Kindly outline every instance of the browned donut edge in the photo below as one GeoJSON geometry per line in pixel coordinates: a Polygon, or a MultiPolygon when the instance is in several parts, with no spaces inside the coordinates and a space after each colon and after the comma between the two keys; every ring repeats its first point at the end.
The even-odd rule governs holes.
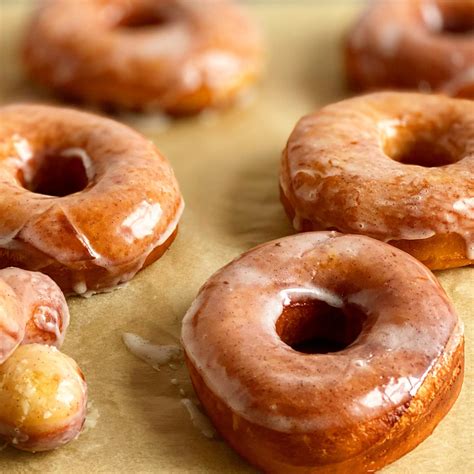
{"type": "MultiPolygon", "coordinates": [[[[467,258],[466,246],[464,241],[461,236],[453,233],[451,234],[439,234],[426,239],[412,240],[394,240],[388,241],[388,243],[408,253],[432,270],[441,270],[466,266],[474,264],[474,261],[467,258]]],[[[280,186],[280,199],[286,213],[292,222],[295,215],[295,210],[290,201],[280,186]]],[[[338,229],[320,227],[308,220],[301,221],[302,231],[333,230],[342,231],[338,229]]]]}
{"type": "Polygon", "coordinates": [[[394,461],[413,449],[431,434],[435,427],[448,412],[456,400],[461,390],[464,373],[464,339],[460,338],[458,345],[449,355],[444,353],[431,370],[415,396],[408,403],[389,413],[364,425],[357,424],[340,431],[326,431],[322,440],[321,435],[277,432],[250,422],[235,413],[211,391],[196,368],[186,355],[186,361],[194,388],[200,401],[220,434],[240,455],[252,464],[266,472],[285,473],[322,473],[333,474],[373,472],[394,461]],[[374,429],[378,438],[377,442],[368,449],[350,458],[352,436],[368,433],[373,437],[374,429]],[[337,440],[340,456],[329,463],[322,464],[318,463],[322,445],[335,442],[337,440]]]}
{"type": "Polygon", "coordinates": [[[87,106],[96,107],[108,113],[114,114],[129,110],[139,112],[145,112],[160,110],[168,116],[177,118],[195,115],[207,109],[225,110],[239,103],[240,96],[250,89],[260,79],[260,74],[249,71],[244,73],[234,83],[230,84],[225,92],[218,97],[214,96],[216,92],[205,85],[194,91],[180,95],[178,99],[169,103],[165,103],[158,101],[156,96],[143,86],[139,91],[134,87],[117,83],[99,82],[93,84],[89,81],[73,80],[67,84],[59,86],[52,86],[48,75],[38,68],[33,68],[26,56],[24,60],[25,66],[33,80],[46,89],[53,89],[56,96],[63,101],[87,106]],[[116,95],[115,100],[102,99],[115,89],[116,95]],[[104,94],[103,90],[107,90],[108,94],[104,94]]]}
{"type": "MultiPolygon", "coordinates": [[[[9,249],[0,248],[0,268],[4,268],[12,266],[29,270],[40,271],[52,278],[66,295],[73,295],[77,294],[74,288],[75,282],[80,281],[86,282],[88,291],[99,292],[114,288],[117,284],[117,275],[125,274],[128,272],[133,272],[136,268],[137,263],[135,260],[123,265],[117,272],[111,273],[106,268],[97,266],[91,261],[82,263],[73,267],[68,267],[56,261],[52,261],[49,265],[39,268],[32,268],[32,256],[40,261],[47,259],[53,260],[35,248],[23,242],[20,249],[13,248],[9,249]]],[[[144,262],[138,271],[142,270],[156,261],[162,256],[177,236],[178,228],[176,228],[169,238],[162,244],[153,249],[144,262]]]]}

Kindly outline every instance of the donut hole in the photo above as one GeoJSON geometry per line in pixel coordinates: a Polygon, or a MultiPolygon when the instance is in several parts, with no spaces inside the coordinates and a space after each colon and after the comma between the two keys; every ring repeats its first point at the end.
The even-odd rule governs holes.
{"type": "Polygon", "coordinates": [[[443,23],[443,27],[442,32],[446,34],[450,34],[463,35],[470,34],[474,33],[474,22],[473,18],[474,12],[472,12],[471,16],[461,17],[459,16],[445,17],[443,23]]]}
{"type": "Polygon", "coordinates": [[[115,26],[119,28],[130,30],[137,30],[154,28],[162,26],[170,21],[170,17],[158,9],[148,9],[144,8],[142,9],[138,9],[132,10],[123,16],[115,26]]]}
{"type": "Polygon", "coordinates": [[[453,139],[455,135],[450,132],[450,127],[444,128],[440,127],[426,128],[414,125],[413,127],[401,127],[396,129],[396,133],[392,128],[388,133],[383,133],[383,150],[386,155],[393,160],[406,165],[414,165],[429,168],[446,166],[455,163],[463,158],[463,153],[464,149],[461,141],[453,139]]]}
{"type": "Polygon", "coordinates": [[[452,35],[465,35],[474,33],[474,9],[472,3],[464,1],[442,0],[438,0],[436,5],[431,5],[427,11],[430,12],[425,17],[425,23],[429,30],[434,33],[452,35]]]}
{"type": "Polygon", "coordinates": [[[410,165],[414,165],[431,168],[432,167],[439,167],[448,165],[458,161],[452,154],[450,151],[435,143],[428,141],[415,141],[407,146],[400,155],[391,157],[402,164],[410,165]]]}
{"type": "Polygon", "coordinates": [[[62,197],[79,192],[86,188],[89,182],[86,166],[83,157],[79,154],[63,154],[60,152],[47,152],[37,156],[33,157],[21,171],[19,179],[23,186],[30,191],[39,194],[58,197],[62,197]]]}
{"type": "Polygon", "coordinates": [[[286,306],[276,323],[276,331],[281,340],[297,352],[308,354],[323,354],[337,352],[345,349],[358,339],[365,325],[367,318],[365,314],[357,308],[352,306],[346,306],[342,308],[335,308],[322,301],[312,300],[301,302],[293,302],[286,306]]]}

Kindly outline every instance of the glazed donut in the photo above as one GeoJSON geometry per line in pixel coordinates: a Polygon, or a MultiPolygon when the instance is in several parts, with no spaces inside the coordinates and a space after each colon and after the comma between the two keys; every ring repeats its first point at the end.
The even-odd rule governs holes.
{"type": "Polygon", "coordinates": [[[458,396],[463,380],[463,327],[446,295],[432,274],[421,263],[400,250],[365,236],[344,235],[333,232],[317,232],[297,235],[264,244],[244,254],[211,277],[203,287],[183,320],[182,337],[187,362],[197,395],[219,432],[238,453],[265,472],[298,473],[327,473],[372,472],[397,459],[423,441],[446,414],[458,396]]]}
{"type": "Polygon", "coordinates": [[[153,144],[127,127],[111,120],[73,110],[42,106],[15,105],[0,108],[0,267],[13,266],[42,272],[52,277],[65,293],[87,294],[107,290],[129,280],[141,269],[158,259],[174,239],[183,207],[183,201],[170,165],[153,144]]]}
{"type": "Polygon", "coordinates": [[[408,252],[432,269],[441,269],[472,264],[474,260],[474,108],[470,101],[431,95],[404,93],[377,93],[336,103],[302,119],[292,133],[283,154],[280,176],[282,202],[296,229],[300,231],[315,230],[336,230],[346,233],[367,235],[392,244],[408,252]]]}
{"type": "Polygon", "coordinates": [[[65,94],[91,103],[106,104],[122,108],[142,109],[159,108],[171,114],[188,114],[198,112],[207,107],[221,107],[229,104],[261,74],[262,41],[258,30],[248,16],[231,0],[84,0],[79,3],[75,0],[48,0],[41,3],[27,32],[24,48],[24,63],[32,78],[65,94]]]}
{"type": "Polygon", "coordinates": [[[346,68],[349,81],[356,89],[405,88],[419,89],[424,92],[434,90],[460,97],[474,98],[474,0],[374,0],[348,36],[345,53],[346,68]]]}

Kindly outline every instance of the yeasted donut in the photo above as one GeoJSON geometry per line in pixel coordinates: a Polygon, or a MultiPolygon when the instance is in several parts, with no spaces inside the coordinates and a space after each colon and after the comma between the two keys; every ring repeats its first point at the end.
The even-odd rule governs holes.
{"type": "Polygon", "coordinates": [[[0,440],[16,448],[34,452],[55,449],[76,438],[79,434],[85,421],[87,400],[87,387],[82,372],[72,359],[58,351],[63,341],[69,320],[69,313],[63,294],[57,285],[47,276],[15,268],[0,269],[0,440]]]}
{"type": "Polygon", "coordinates": [[[425,92],[431,90],[440,91],[450,95],[474,99],[474,2],[470,0],[377,0],[373,1],[349,34],[345,53],[347,74],[352,85],[359,89],[404,88],[419,89],[425,92]]]}
{"type": "Polygon", "coordinates": [[[365,236],[344,235],[333,232],[315,232],[296,235],[264,244],[244,254],[212,276],[202,288],[183,321],[182,340],[192,381],[199,399],[221,435],[246,459],[266,472],[327,473],[372,472],[397,459],[425,439],[452,406],[460,390],[463,377],[463,328],[444,292],[429,270],[405,252],[365,236]]]}
{"type": "Polygon", "coordinates": [[[239,94],[255,81],[260,74],[262,59],[262,41],[259,31],[251,20],[239,6],[230,0],[83,0],[79,3],[75,0],[51,0],[42,2],[36,12],[27,32],[24,50],[24,63],[32,78],[65,94],[89,102],[138,109],[160,108],[172,114],[187,114],[197,112],[207,107],[221,107],[233,102],[239,94]]]}
{"type": "Polygon", "coordinates": [[[432,269],[441,269],[472,264],[474,260],[474,107],[470,101],[430,95],[403,93],[378,93],[347,100],[328,106],[302,119],[291,134],[282,159],[280,179],[282,201],[297,230],[338,230],[345,233],[364,234],[390,243],[408,252],[432,269]]]}
{"type": "Polygon", "coordinates": [[[42,272],[52,277],[66,293],[86,294],[109,289],[129,280],[141,269],[161,256],[175,237],[183,203],[171,166],[151,142],[127,127],[111,120],[73,110],[41,106],[14,105],[0,108],[0,267],[15,266],[42,272]]]}

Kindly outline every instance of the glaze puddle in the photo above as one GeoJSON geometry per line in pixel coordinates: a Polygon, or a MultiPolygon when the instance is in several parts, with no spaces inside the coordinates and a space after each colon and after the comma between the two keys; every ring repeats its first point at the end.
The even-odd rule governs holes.
{"type": "Polygon", "coordinates": [[[94,405],[92,401],[89,401],[87,405],[87,414],[83,429],[81,434],[84,434],[95,428],[97,424],[100,417],[100,415],[99,411],[94,405]]]}
{"type": "Polygon", "coordinates": [[[209,439],[217,439],[217,433],[208,417],[202,413],[198,407],[191,399],[187,398],[183,398],[181,401],[182,405],[186,408],[188,412],[194,427],[200,431],[202,435],[209,439]]]}
{"type": "Polygon", "coordinates": [[[129,351],[134,355],[148,364],[154,369],[159,371],[161,366],[166,365],[171,365],[172,361],[180,360],[182,357],[182,349],[176,345],[163,345],[155,344],[137,335],[130,333],[124,333],[122,336],[124,343],[129,351]]]}

